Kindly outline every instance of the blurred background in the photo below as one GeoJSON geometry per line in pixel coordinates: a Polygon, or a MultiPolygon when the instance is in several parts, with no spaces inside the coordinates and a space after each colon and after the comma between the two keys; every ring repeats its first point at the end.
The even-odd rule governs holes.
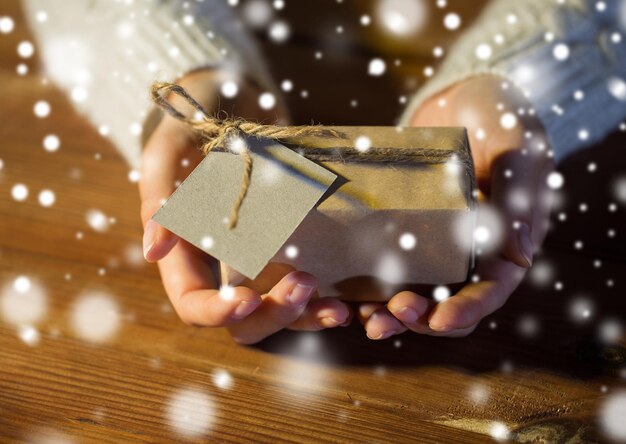
{"type": "MultiPolygon", "coordinates": [[[[253,347],[236,346],[225,331],[186,327],[178,320],[160,284],[156,267],[143,262],[136,171],[127,165],[103,131],[91,126],[74,108],[75,97],[68,97],[49,80],[19,0],[3,0],[0,6],[0,396],[0,441],[57,442],[259,441],[306,442],[478,442],[504,437],[521,442],[597,442],[611,439],[607,430],[626,418],[626,336],[626,123],[599,145],[574,155],[559,167],[565,183],[558,191],[549,236],[526,280],[504,308],[483,322],[471,337],[459,341],[405,335],[380,342],[367,341],[360,325],[318,333],[282,332],[253,347]]],[[[381,1],[318,0],[314,2],[243,0],[234,8],[260,45],[278,85],[287,80],[292,85],[285,97],[295,124],[393,125],[412,94],[428,80],[451,44],[479,14],[485,1],[416,1],[404,18],[408,31],[400,35],[389,30],[394,18],[380,12],[381,1]],[[370,62],[385,53],[386,75],[372,76],[370,62]],[[451,13],[459,21],[453,29],[444,24],[451,13]]]]}

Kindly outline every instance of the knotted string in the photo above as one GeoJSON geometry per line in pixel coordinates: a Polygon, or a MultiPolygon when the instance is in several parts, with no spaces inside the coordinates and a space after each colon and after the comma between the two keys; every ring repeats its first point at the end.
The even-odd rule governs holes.
{"type": "MultiPolygon", "coordinates": [[[[295,139],[305,136],[340,137],[337,131],[317,126],[292,126],[288,127],[273,125],[264,125],[240,119],[220,119],[211,115],[182,87],[178,85],[164,82],[155,82],[151,88],[151,94],[153,101],[172,116],[184,122],[203,137],[204,142],[200,150],[206,155],[214,149],[226,147],[231,140],[244,134],[279,140],[295,139]],[[197,115],[192,118],[187,117],[175,108],[166,98],[169,93],[177,94],[197,111],[197,115]]],[[[241,188],[232,208],[228,223],[229,230],[235,229],[239,216],[239,211],[249,189],[252,171],[252,157],[246,148],[232,152],[241,156],[244,161],[244,169],[241,188]]]]}

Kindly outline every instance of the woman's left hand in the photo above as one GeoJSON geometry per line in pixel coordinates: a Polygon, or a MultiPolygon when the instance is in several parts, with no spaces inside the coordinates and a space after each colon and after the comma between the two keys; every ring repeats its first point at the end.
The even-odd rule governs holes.
{"type": "Polygon", "coordinates": [[[419,108],[412,118],[411,126],[462,126],[468,128],[479,191],[479,217],[483,208],[495,208],[503,233],[503,240],[494,253],[479,256],[474,278],[457,293],[443,302],[435,303],[432,298],[407,291],[399,292],[387,304],[375,303],[362,304],[357,313],[370,339],[384,339],[408,330],[427,335],[456,337],[470,334],[482,319],[501,307],[521,282],[532,262],[535,250],[540,246],[547,232],[550,207],[550,198],[547,177],[554,167],[542,126],[529,112],[530,105],[521,93],[509,82],[496,76],[486,75],[472,78],[457,84],[430,99],[419,108]]]}

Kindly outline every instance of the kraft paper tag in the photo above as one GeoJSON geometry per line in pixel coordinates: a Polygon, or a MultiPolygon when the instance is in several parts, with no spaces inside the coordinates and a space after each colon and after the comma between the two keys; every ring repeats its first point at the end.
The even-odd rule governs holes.
{"type": "Polygon", "coordinates": [[[241,206],[236,227],[228,230],[228,219],[241,188],[245,160],[239,155],[227,152],[210,152],[155,214],[152,219],[185,240],[232,267],[248,278],[255,279],[332,184],[338,176],[273,140],[253,137],[244,137],[252,158],[252,170],[250,186],[241,206]]]}

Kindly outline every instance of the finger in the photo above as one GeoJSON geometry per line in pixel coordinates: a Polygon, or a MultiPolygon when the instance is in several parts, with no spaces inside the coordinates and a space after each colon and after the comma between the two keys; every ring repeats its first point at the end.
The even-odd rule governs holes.
{"type": "Polygon", "coordinates": [[[471,334],[476,328],[479,324],[476,324],[470,327],[462,329],[458,329],[447,332],[436,332],[431,330],[429,334],[430,336],[441,337],[458,338],[467,336],[471,334]]]}
{"type": "Polygon", "coordinates": [[[255,343],[276,332],[285,328],[297,320],[303,313],[311,297],[317,290],[317,279],[308,273],[300,272],[291,272],[277,283],[268,294],[264,295],[262,304],[255,312],[242,321],[228,328],[235,342],[242,344],[250,344],[255,343]]]}
{"type": "Polygon", "coordinates": [[[188,130],[167,116],[155,130],[147,143],[142,156],[139,187],[141,200],[141,216],[144,226],[143,249],[146,260],[154,262],[165,256],[175,245],[178,238],[169,231],[150,219],[174,190],[176,181],[180,172],[180,165],[185,153],[193,146],[192,137],[188,130]]]}
{"type": "Polygon", "coordinates": [[[428,315],[435,303],[432,299],[426,298],[410,291],[403,291],[392,297],[387,304],[387,308],[390,312],[395,317],[408,328],[416,333],[425,334],[429,334],[433,332],[428,325],[428,315]]]}
{"type": "Polygon", "coordinates": [[[501,258],[495,258],[480,264],[476,271],[483,280],[475,283],[471,283],[462,288],[457,294],[435,305],[430,313],[428,321],[430,328],[435,331],[446,333],[454,330],[465,329],[479,323],[481,319],[497,310],[506,302],[508,298],[521,281],[525,273],[525,269],[501,258]]]}
{"type": "Polygon", "coordinates": [[[549,228],[550,214],[553,203],[553,194],[548,184],[548,178],[551,173],[555,171],[555,166],[552,160],[548,160],[539,174],[537,180],[536,202],[534,208],[532,225],[533,229],[531,234],[534,245],[541,245],[546,237],[549,228]]]}
{"type": "Polygon", "coordinates": [[[214,289],[215,284],[209,262],[201,252],[186,242],[181,240],[166,257],[158,262],[159,269],[164,287],[177,313],[183,322],[190,325],[213,327],[225,326],[240,321],[260,306],[262,298],[255,292],[245,287],[226,287],[220,291],[214,289]]]}
{"type": "Polygon", "coordinates": [[[504,237],[505,241],[502,250],[505,257],[521,267],[531,267],[534,251],[531,235],[532,210],[534,193],[532,192],[533,166],[529,160],[529,156],[523,156],[519,150],[504,151],[505,152],[493,162],[491,174],[491,203],[496,206],[503,218],[504,237]]]}
{"type": "Polygon", "coordinates": [[[360,322],[364,325],[371,315],[377,310],[384,306],[383,304],[379,303],[372,302],[372,303],[366,302],[368,303],[363,303],[358,306],[357,315],[360,322]]]}
{"type": "Polygon", "coordinates": [[[407,327],[405,326],[388,311],[386,307],[382,306],[375,311],[365,320],[364,325],[368,338],[375,340],[380,340],[388,338],[394,335],[400,334],[406,331],[407,327]]]}
{"type": "MultiPolygon", "coordinates": [[[[435,302],[410,292],[402,292],[392,298],[388,304],[391,304],[392,308],[398,311],[403,307],[410,305],[417,310],[421,310],[425,305],[428,307],[423,315],[418,319],[417,323],[405,323],[399,320],[408,328],[416,333],[439,337],[463,337],[468,335],[474,331],[478,324],[465,328],[460,328],[442,332],[435,331],[430,328],[428,324],[428,315],[435,302]],[[413,302],[413,298],[420,298],[421,300],[413,302]]],[[[378,303],[366,303],[361,305],[358,314],[359,319],[363,325],[372,329],[371,335],[379,334],[380,328],[376,319],[370,324],[371,315],[377,312],[382,312],[383,305],[378,303]]],[[[383,315],[383,321],[386,321],[383,315]]],[[[401,333],[402,329],[397,332],[401,333]]],[[[368,329],[368,336],[370,335],[368,329]]]]}
{"type": "Polygon", "coordinates": [[[174,234],[157,223],[153,220],[148,220],[144,228],[143,243],[143,252],[145,260],[149,262],[156,262],[167,255],[178,242],[178,237],[174,234]]]}
{"type": "Polygon", "coordinates": [[[327,328],[333,328],[339,326],[345,326],[349,325],[351,318],[351,311],[348,305],[338,299],[331,297],[325,297],[310,301],[302,315],[294,322],[287,327],[292,330],[315,331],[327,328]]]}
{"type": "Polygon", "coordinates": [[[456,328],[452,330],[444,332],[438,332],[431,329],[428,324],[428,315],[436,303],[432,300],[411,292],[405,291],[394,296],[387,305],[388,310],[409,329],[415,333],[431,335],[429,336],[461,337],[469,335],[477,327],[477,323],[467,328],[456,328]]]}

